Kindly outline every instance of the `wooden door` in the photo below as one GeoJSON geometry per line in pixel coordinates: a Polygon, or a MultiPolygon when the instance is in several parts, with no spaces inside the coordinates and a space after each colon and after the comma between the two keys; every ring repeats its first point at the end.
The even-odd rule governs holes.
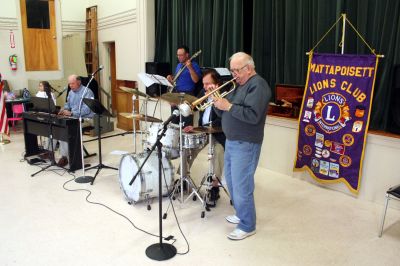
{"type": "Polygon", "coordinates": [[[109,47],[110,67],[110,74],[111,86],[111,90],[112,108],[113,114],[116,114],[117,112],[117,102],[115,90],[116,90],[116,60],[115,43],[113,42],[111,43],[109,43],[109,47]]]}
{"type": "MultiPolygon", "coordinates": [[[[132,113],[134,107],[137,113],[140,105],[137,99],[133,104],[132,98],[132,94],[125,92],[118,88],[121,86],[132,88],[138,87],[135,81],[121,80],[116,80],[116,70],[115,43],[109,43],[110,65],[110,74],[111,86],[112,108],[113,114],[117,114],[117,129],[118,128],[125,130],[133,130],[133,119],[129,119],[118,115],[118,113],[132,113]]],[[[139,121],[136,121],[136,130],[140,129],[139,121]]]]}
{"type": "Polygon", "coordinates": [[[25,65],[26,71],[41,71],[58,70],[58,56],[57,49],[56,28],[55,11],[54,0],[20,0],[21,20],[23,37],[25,60],[25,65]]]}

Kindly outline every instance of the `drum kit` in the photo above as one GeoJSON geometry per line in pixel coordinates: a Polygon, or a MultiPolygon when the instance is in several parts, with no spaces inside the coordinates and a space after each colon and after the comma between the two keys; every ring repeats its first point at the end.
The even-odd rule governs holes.
{"type": "MultiPolygon", "coordinates": [[[[181,192],[180,200],[182,204],[189,198],[198,198],[205,209],[209,210],[206,203],[208,198],[207,193],[211,186],[208,179],[202,181],[198,188],[188,174],[184,173],[182,165],[186,164],[186,156],[192,150],[202,149],[208,142],[210,143],[209,154],[209,170],[206,176],[213,176],[213,149],[212,134],[222,132],[221,128],[209,127],[202,127],[194,128],[192,133],[184,133],[179,125],[168,123],[170,124],[164,125],[163,120],[147,115],[147,107],[145,106],[144,114],[130,113],[118,113],[122,116],[133,120],[134,130],[134,153],[125,154],[121,159],[119,167],[119,183],[125,197],[129,204],[145,201],[149,211],[152,199],[158,196],[158,160],[157,153],[153,153],[149,155],[149,150],[156,142],[158,137],[164,126],[167,127],[164,137],[161,138],[162,148],[162,168],[164,177],[162,187],[162,195],[171,197],[175,200],[175,194],[181,192]],[[146,128],[145,134],[147,139],[145,141],[142,134],[142,144],[143,152],[136,154],[136,127],[135,129],[136,120],[145,122],[146,128]],[[181,158],[180,165],[181,165],[180,182],[174,182],[174,168],[170,160],[181,158]],[[183,183],[187,183],[186,190],[193,190],[186,200],[183,200],[183,183]],[[140,168],[143,163],[145,163],[131,186],[130,183],[132,178],[140,168]],[[207,181],[206,193],[201,197],[200,190],[205,183],[207,181]],[[151,123],[148,128],[147,123],[151,123]],[[149,156],[150,159],[144,160],[149,156]]],[[[196,97],[187,94],[173,93],[165,93],[159,97],[173,105],[178,105],[185,101],[189,103],[196,101],[196,97]]],[[[133,94],[133,100],[140,96],[145,98],[143,106],[152,97],[136,89],[124,87],[120,87],[120,89],[133,94]]],[[[182,115],[180,115],[180,125],[182,125],[182,115]]],[[[205,213],[203,209],[201,217],[203,218],[205,213]]]]}

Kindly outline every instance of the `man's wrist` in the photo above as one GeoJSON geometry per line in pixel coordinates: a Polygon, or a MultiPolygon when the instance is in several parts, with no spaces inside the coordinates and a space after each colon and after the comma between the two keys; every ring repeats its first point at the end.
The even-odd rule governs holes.
{"type": "Polygon", "coordinates": [[[233,105],[231,102],[227,110],[229,112],[231,109],[233,105]]]}

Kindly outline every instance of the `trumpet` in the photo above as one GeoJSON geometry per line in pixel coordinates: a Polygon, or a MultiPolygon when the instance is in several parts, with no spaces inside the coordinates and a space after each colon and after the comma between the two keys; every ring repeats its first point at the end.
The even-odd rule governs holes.
{"type": "Polygon", "coordinates": [[[215,101],[213,100],[209,102],[203,103],[204,101],[208,99],[208,97],[212,95],[217,98],[223,98],[227,95],[234,91],[236,88],[235,78],[232,79],[228,81],[211,91],[207,93],[202,97],[196,100],[191,103],[187,102],[187,101],[179,106],[180,111],[185,115],[185,114],[192,113],[194,109],[196,109],[200,111],[204,111],[208,107],[213,105],[215,101]],[[233,87],[228,91],[226,91],[220,94],[220,90],[225,87],[229,84],[231,84],[232,82],[233,87]]]}

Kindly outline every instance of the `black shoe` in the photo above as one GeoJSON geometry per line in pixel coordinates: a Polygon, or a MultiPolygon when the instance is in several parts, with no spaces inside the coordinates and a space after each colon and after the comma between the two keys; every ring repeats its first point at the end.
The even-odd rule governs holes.
{"type": "Polygon", "coordinates": [[[39,155],[40,158],[44,160],[48,159],[52,159],[54,155],[54,153],[50,151],[45,151],[44,153],[40,154],[39,155]]]}
{"type": "Polygon", "coordinates": [[[210,201],[216,201],[220,198],[219,193],[219,187],[212,187],[210,193],[210,201]]]}
{"type": "MultiPolygon", "coordinates": [[[[174,184],[176,186],[178,186],[178,190],[177,190],[179,194],[181,191],[181,180],[179,179],[177,179],[174,184]]],[[[187,191],[187,182],[183,182],[183,191],[187,191]]]]}
{"type": "Polygon", "coordinates": [[[64,157],[61,157],[57,164],[57,166],[61,167],[65,167],[68,163],[68,161],[67,157],[63,156],[64,157]]]}

